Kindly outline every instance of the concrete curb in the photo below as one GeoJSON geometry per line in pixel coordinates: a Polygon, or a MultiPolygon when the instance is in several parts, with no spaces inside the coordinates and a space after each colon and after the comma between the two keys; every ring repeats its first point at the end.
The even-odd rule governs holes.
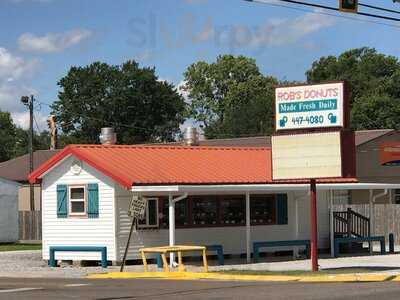
{"type": "Polygon", "coordinates": [[[234,274],[212,273],[177,272],[143,272],[139,273],[127,272],[110,272],[112,273],[91,274],[86,277],[90,279],[158,279],[181,280],[193,280],[204,279],[230,281],[255,281],[278,282],[372,282],[395,281],[400,281],[400,275],[376,274],[367,273],[365,274],[335,274],[331,275],[327,274],[321,275],[298,276],[282,275],[244,275],[234,274]]]}

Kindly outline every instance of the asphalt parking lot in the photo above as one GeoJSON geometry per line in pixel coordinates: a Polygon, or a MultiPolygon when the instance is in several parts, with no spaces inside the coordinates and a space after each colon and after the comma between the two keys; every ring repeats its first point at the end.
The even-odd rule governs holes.
{"type": "Polygon", "coordinates": [[[1,278],[0,283],[0,299],[91,299],[96,300],[165,299],[283,299],[350,299],[354,300],[359,299],[399,299],[400,291],[400,284],[395,282],[367,283],[279,283],[202,281],[142,280],[99,280],[77,279],[33,279],[1,278]]]}

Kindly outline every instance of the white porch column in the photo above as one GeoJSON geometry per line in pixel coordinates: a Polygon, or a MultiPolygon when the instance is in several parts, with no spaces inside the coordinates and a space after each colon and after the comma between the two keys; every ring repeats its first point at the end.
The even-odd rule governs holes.
{"type": "MultiPolygon", "coordinates": [[[[374,213],[373,196],[373,190],[369,190],[369,210],[370,228],[370,235],[373,236],[374,234],[374,213]]],[[[369,243],[370,252],[372,255],[373,251],[373,245],[370,241],[369,243]]]]}
{"type": "Polygon", "coordinates": [[[250,196],[249,192],[246,192],[246,259],[247,263],[250,263],[251,261],[251,228],[250,209],[250,196]]]}
{"type": "MultiPolygon", "coordinates": [[[[174,246],[175,244],[175,203],[174,203],[172,194],[169,194],[169,246],[174,246]]],[[[174,253],[170,253],[170,266],[173,267],[174,263],[174,253]]]]}

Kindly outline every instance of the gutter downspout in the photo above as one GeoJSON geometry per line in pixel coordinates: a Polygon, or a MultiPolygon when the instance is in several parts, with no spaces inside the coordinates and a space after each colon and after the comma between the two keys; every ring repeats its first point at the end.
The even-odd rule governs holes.
{"type": "MultiPolygon", "coordinates": [[[[175,244],[175,203],[184,199],[188,196],[188,192],[174,199],[171,193],[169,195],[169,246],[174,246],[175,244]]],[[[170,264],[171,268],[175,266],[174,255],[174,253],[170,253],[170,264]]]]}
{"type": "MultiPolygon", "coordinates": [[[[371,236],[375,235],[375,218],[374,211],[375,203],[377,199],[384,196],[388,194],[388,189],[384,189],[384,191],[378,194],[374,195],[372,190],[370,190],[370,217],[371,229],[371,233],[370,231],[371,236]]],[[[371,254],[373,251],[373,245],[371,242],[370,250],[371,254]]]]}

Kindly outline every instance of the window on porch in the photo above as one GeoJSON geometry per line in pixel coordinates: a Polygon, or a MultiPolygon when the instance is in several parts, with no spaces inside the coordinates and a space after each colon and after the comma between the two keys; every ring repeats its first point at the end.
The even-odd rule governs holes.
{"type": "MultiPolygon", "coordinates": [[[[204,196],[193,196],[175,203],[175,224],[177,228],[188,227],[202,227],[225,226],[245,226],[246,210],[245,195],[228,195],[218,196],[206,195],[204,196]]],[[[277,224],[277,200],[276,195],[251,195],[250,200],[250,209],[251,225],[270,225],[277,224]]],[[[160,228],[168,228],[169,204],[168,198],[165,197],[159,200],[160,214],[160,228]]]]}

